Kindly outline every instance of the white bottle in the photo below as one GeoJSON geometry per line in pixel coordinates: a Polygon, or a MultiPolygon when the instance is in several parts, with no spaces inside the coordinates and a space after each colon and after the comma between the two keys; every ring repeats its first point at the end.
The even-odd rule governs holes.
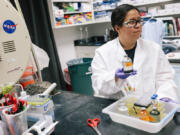
{"type": "Polygon", "coordinates": [[[26,99],[30,96],[26,94],[26,91],[22,91],[20,94],[20,95],[19,99],[26,100],[28,100],[26,99]]]}
{"type": "Polygon", "coordinates": [[[104,36],[104,41],[107,42],[108,41],[108,37],[109,33],[108,35],[109,31],[108,33],[108,28],[106,28],[104,36]]]}
{"type": "Polygon", "coordinates": [[[85,27],[85,37],[86,43],[88,43],[88,39],[89,35],[88,31],[88,27],[85,27]]]}
{"type": "Polygon", "coordinates": [[[80,44],[83,44],[83,29],[84,28],[80,27],[80,44]]]}

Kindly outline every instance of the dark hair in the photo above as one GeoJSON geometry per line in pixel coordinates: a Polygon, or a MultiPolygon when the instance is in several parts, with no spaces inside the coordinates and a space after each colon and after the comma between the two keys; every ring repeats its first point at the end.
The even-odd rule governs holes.
{"type": "Polygon", "coordinates": [[[116,24],[117,25],[121,27],[123,24],[124,20],[126,16],[129,11],[134,9],[138,11],[140,13],[139,9],[134,6],[127,4],[123,4],[119,6],[114,9],[111,16],[111,24],[114,30],[113,29],[113,33],[111,30],[111,34],[113,35],[110,36],[112,40],[113,39],[117,37],[118,37],[118,33],[116,32],[114,28],[116,24]]]}

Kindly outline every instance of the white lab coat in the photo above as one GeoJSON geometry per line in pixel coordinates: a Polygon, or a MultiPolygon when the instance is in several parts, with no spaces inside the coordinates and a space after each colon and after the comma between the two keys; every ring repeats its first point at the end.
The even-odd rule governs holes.
{"type": "Polygon", "coordinates": [[[92,62],[92,83],[95,94],[109,98],[113,98],[113,95],[118,95],[122,89],[124,93],[123,87],[127,82],[136,89],[134,93],[130,93],[136,96],[141,96],[146,95],[151,96],[155,93],[157,93],[159,98],[168,97],[178,102],[177,92],[177,88],[173,80],[174,76],[174,71],[168,61],[159,45],[151,41],[145,40],[141,38],[137,40],[137,46],[135,52],[133,65],[133,69],[137,70],[137,74],[129,77],[125,80],[120,79],[115,83],[115,72],[118,68],[122,68],[122,60],[125,52],[120,43],[118,38],[114,39],[114,40],[110,41],[97,49],[96,49],[94,58],[92,62]]]}
{"type": "Polygon", "coordinates": [[[156,17],[155,21],[151,19],[146,22],[145,23],[143,26],[142,30],[142,34],[141,35],[143,39],[150,40],[155,42],[161,45],[162,44],[162,40],[164,33],[165,26],[162,20],[157,18],[156,17]]]}

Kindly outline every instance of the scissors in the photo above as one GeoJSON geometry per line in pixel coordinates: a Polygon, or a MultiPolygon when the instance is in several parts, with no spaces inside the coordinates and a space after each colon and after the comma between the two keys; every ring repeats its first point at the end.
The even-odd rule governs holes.
{"type": "Polygon", "coordinates": [[[98,118],[94,118],[96,119],[88,119],[87,122],[88,126],[92,127],[96,132],[98,135],[102,135],[101,134],[97,127],[100,121],[100,119],[98,118]]]}

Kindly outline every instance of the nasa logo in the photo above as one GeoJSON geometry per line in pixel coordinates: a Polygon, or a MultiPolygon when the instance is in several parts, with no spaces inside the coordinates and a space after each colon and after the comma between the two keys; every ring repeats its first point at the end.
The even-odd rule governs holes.
{"type": "Polygon", "coordinates": [[[12,21],[11,20],[7,20],[3,23],[3,27],[4,31],[8,33],[9,34],[11,34],[15,32],[17,24],[16,24],[12,21]]]}

